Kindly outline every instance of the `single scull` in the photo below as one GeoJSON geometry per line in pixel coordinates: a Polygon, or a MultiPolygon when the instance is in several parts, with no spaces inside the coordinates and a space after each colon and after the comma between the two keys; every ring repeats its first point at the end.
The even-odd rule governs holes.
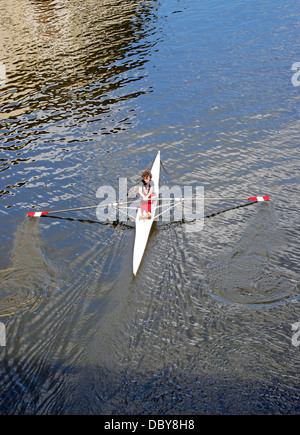
{"type": "MultiPolygon", "coordinates": [[[[160,163],[160,150],[157,154],[151,170],[152,176],[152,180],[154,184],[154,199],[151,199],[151,219],[141,219],[141,206],[137,207],[136,216],[132,216],[135,221],[135,236],[133,256],[133,274],[136,275],[142,260],[145,250],[154,219],[155,219],[172,209],[185,200],[191,199],[193,198],[185,198],[181,197],[173,199],[173,204],[167,204],[170,202],[170,198],[159,198],[160,163]],[[160,202],[162,201],[167,201],[166,205],[168,208],[164,210],[159,214],[157,214],[157,210],[158,198],[160,202]]],[[[102,207],[117,207],[124,206],[121,208],[127,210],[132,207],[128,206],[129,202],[117,202],[115,201],[109,204],[105,203],[106,204],[94,205],[60,210],[40,211],[32,211],[27,213],[27,216],[34,217],[41,217],[48,214],[52,214],[66,212],[84,210],[102,207]]],[[[264,196],[259,196],[244,198],[242,199],[245,200],[257,202],[263,201],[267,201],[271,198],[266,195],[264,196]]],[[[233,197],[222,197],[220,198],[209,198],[212,199],[229,199],[236,200],[239,198],[233,197]]],[[[202,199],[204,201],[204,195],[202,199]]]]}
{"type": "Polygon", "coordinates": [[[133,274],[136,275],[145,251],[148,239],[153,222],[155,218],[156,211],[157,205],[157,201],[159,194],[160,163],[160,150],[157,154],[151,170],[152,176],[152,180],[154,184],[154,192],[156,199],[151,201],[151,219],[141,219],[141,208],[139,207],[137,211],[135,222],[135,238],[133,256],[133,274]]]}

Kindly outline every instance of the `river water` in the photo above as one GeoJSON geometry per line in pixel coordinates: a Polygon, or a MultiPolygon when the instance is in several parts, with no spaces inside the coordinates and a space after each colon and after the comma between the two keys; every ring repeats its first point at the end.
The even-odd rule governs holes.
{"type": "Polygon", "coordinates": [[[300,410],[300,351],[298,335],[300,316],[299,255],[299,168],[300,94],[296,62],[300,62],[298,1],[209,1],[173,0],[154,1],[85,0],[2,0],[0,7],[0,106],[1,184],[0,321],[5,328],[0,349],[0,414],[297,414],[300,410]],[[133,225],[100,223],[94,209],[35,218],[27,217],[27,211],[68,209],[98,204],[97,189],[105,184],[118,190],[120,176],[127,179],[128,187],[137,185],[141,171],[150,165],[159,149],[162,158],[161,179],[166,186],[205,186],[205,218],[202,226],[189,222],[155,223],[137,277],[132,277],[133,225]],[[256,195],[271,195],[269,202],[249,203],[243,199],[256,195]]]}

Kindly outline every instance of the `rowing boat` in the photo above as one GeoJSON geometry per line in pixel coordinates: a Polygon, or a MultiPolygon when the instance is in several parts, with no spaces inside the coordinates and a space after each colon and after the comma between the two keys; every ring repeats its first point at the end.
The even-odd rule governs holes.
{"type": "Polygon", "coordinates": [[[157,154],[151,170],[152,176],[152,180],[154,184],[154,194],[156,195],[156,199],[151,202],[151,219],[141,219],[141,207],[138,207],[135,222],[135,238],[133,256],[133,274],[136,275],[143,257],[146,247],[152,225],[155,218],[156,211],[157,207],[157,201],[159,194],[160,163],[160,150],[157,154]]]}
{"type": "MultiPolygon", "coordinates": [[[[146,247],[147,243],[154,219],[158,219],[162,215],[173,209],[178,205],[182,204],[183,201],[193,199],[193,197],[185,197],[173,198],[173,203],[170,203],[171,197],[159,198],[160,161],[160,154],[159,150],[154,162],[151,170],[152,174],[152,180],[154,183],[154,190],[155,198],[151,200],[152,209],[151,210],[151,219],[141,219],[141,207],[136,208],[127,205],[133,202],[116,202],[115,200],[111,203],[107,204],[105,200],[103,204],[65,209],[45,211],[31,211],[27,213],[27,216],[34,217],[41,217],[45,215],[84,210],[97,208],[97,212],[102,207],[106,208],[111,207],[119,208],[119,212],[126,210],[126,216],[135,219],[135,236],[133,256],[133,274],[136,275],[140,266],[146,247]],[[129,216],[127,211],[133,208],[136,212],[136,216],[129,216]],[[158,197],[161,204],[161,211],[158,215],[157,212],[158,197]],[[166,201],[165,205],[162,201],[166,201]]],[[[252,201],[257,202],[270,200],[270,196],[267,195],[263,196],[259,196],[244,198],[243,201],[252,201]]],[[[222,200],[226,199],[235,201],[243,198],[230,197],[223,197],[210,199],[218,199],[222,200]]],[[[203,195],[197,199],[202,201],[205,199],[203,195]]],[[[100,220],[99,215],[103,216],[103,213],[97,213],[98,220],[100,220]]],[[[203,218],[202,211],[201,213],[201,218],[203,218]]],[[[103,222],[107,222],[106,218],[103,222]]]]}

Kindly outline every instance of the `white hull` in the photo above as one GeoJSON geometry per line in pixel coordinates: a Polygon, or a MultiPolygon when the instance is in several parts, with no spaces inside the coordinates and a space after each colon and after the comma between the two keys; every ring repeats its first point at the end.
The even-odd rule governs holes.
{"type": "MultiPolygon", "coordinates": [[[[133,257],[133,274],[136,275],[144,254],[151,228],[155,217],[157,204],[157,200],[152,202],[151,215],[151,219],[140,219],[141,210],[142,209],[138,208],[135,224],[136,224],[135,233],[135,239],[133,257]]],[[[160,152],[158,151],[156,158],[154,162],[151,170],[152,176],[152,180],[154,183],[154,193],[158,199],[159,193],[159,188],[160,166],[160,152]]]]}

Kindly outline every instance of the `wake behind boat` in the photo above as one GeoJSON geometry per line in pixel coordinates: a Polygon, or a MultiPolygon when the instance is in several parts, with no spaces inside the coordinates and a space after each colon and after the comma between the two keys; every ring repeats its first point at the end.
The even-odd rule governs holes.
{"type": "Polygon", "coordinates": [[[135,225],[135,237],[133,257],[133,274],[136,275],[143,257],[146,247],[148,239],[155,216],[157,207],[157,202],[159,194],[160,163],[160,150],[157,154],[151,170],[152,176],[152,180],[154,184],[154,193],[157,198],[151,201],[152,206],[151,209],[151,219],[141,219],[141,207],[138,208],[136,216],[135,225]]]}

